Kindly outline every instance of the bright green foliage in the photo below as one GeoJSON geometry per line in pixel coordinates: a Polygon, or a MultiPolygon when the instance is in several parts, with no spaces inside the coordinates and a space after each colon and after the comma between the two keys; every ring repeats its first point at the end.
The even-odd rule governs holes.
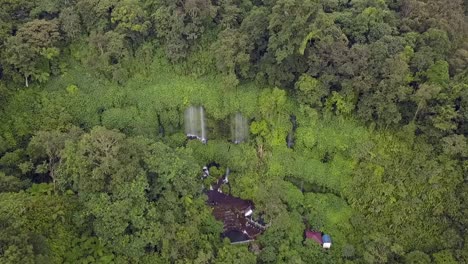
{"type": "Polygon", "coordinates": [[[2,230],[0,233],[1,248],[0,261],[3,263],[41,263],[52,262],[56,263],[61,262],[63,255],[71,245],[70,241],[76,235],[75,230],[71,224],[71,214],[76,208],[77,204],[75,199],[71,197],[61,197],[48,195],[37,188],[32,188],[29,192],[11,193],[1,193],[0,212],[0,222],[2,226],[2,230]]]}
{"type": "Polygon", "coordinates": [[[351,113],[354,109],[354,105],[352,103],[353,98],[345,97],[336,92],[332,92],[332,96],[327,101],[327,109],[331,111],[335,110],[335,113],[342,115],[346,115],[351,113]]]}
{"type": "Polygon", "coordinates": [[[435,263],[448,263],[453,264],[457,263],[457,262],[450,251],[446,250],[445,250],[433,254],[434,262],[435,263]]]}
{"type": "Polygon", "coordinates": [[[445,61],[437,61],[434,65],[429,68],[427,72],[427,77],[429,82],[443,86],[447,86],[449,82],[449,66],[447,62],[445,61]]]}
{"type": "Polygon", "coordinates": [[[351,208],[345,203],[343,199],[331,194],[323,194],[307,193],[304,197],[305,216],[309,225],[318,230],[328,230],[325,232],[332,236],[333,241],[332,241],[334,249],[339,252],[343,250],[347,247],[354,247],[349,243],[353,240],[346,236],[353,230],[350,222],[353,212],[351,208]]]}
{"type": "MultiPolygon", "coordinates": [[[[88,134],[83,135],[77,143],[70,142],[65,146],[58,174],[63,190],[70,188],[79,194],[83,209],[80,213],[80,221],[91,221],[92,231],[101,239],[118,255],[127,260],[141,258],[145,253],[145,248],[150,247],[162,253],[165,258],[173,258],[166,252],[168,243],[179,241],[178,250],[186,250],[187,257],[195,255],[198,251],[183,244],[186,240],[185,236],[194,237],[207,223],[207,233],[218,229],[199,196],[200,190],[194,182],[196,167],[186,151],[176,151],[170,156],[171,150],[161,143],[154,144],[145,138],[127,138],[122,134],[98,126],[88,134]],[[157,211],[165,211],[162,216],[157,211]],[[174,207],[176,200],[179,206],[174,207]],[[171,233],[176,236],[167,236],[171,233]],[[171,230],[170,225],[174,225],[171,230]]],[[[207,248],[200,243],[200,250],[207,248]]]]}
{"type": "Polygon", "coordinates": [[[288,121],[289,119],[289,112],[291,108],[291,104],[287,99],[285,91],[277,88],[272,89],[274,90],[264,90],[260,95],[258,99],[259,121],[252,123],[251,133],[262,136],[263,141],[272,146],[284,146],[286,137],[291,125],[288,121]]]}
{"type": "Polygon", "coordinates": [[[306,75],[302,75],[299,79],[295,86],[299,94],[299,98],[302,98],[301,101],[303,103],[318,107],[322,106],[322,100],[328,93],[328,92],[322,83],[318,80],[312,77],[306,75]]]}
{"type": "Polygon", "coordinates": [[[464,263],[468,261],[466,228],[468,224],[468,152],[467,3],[460,0],[351,0],[267,0],[179,0],[101,0],[51,1],[0,0],[0,263],[464,263]],[[229,186],[223,185],[222,191],[255,202],[254,217],[261,217],[270,227],[250,245],[231,245],[220,237],[224,225],[213,217],[203,190],[222,176],[230,168],[229,186]],[[185,138],[184,113],[189,106],[204,106],[208,139],[207,144],[185,138]],[[248,119],[249,140],[236,145],[230,142],[230,123],[237,112],[248,119]],[[332,235],[332,250],[323,250],[317,242],[304,239],[304,230],[308,228],[332,235]],[[209,178],[201,180],[201,167],[212,163],[209,178]]]}
{"type": "Polygon", "coordinates": [[[138,114],[137,108],[132,107],[122,109],[120,108],[112,108],[105,111],[102,115],[102,121],[103,125],[109,128],[114,129],[118,129],[127,133],[131,133],[132,129],[132,125],[136,123],[134,119],[138,114]]]}
{"type": "Polygon", "coordinates": [[[111,22],[117,24],[116,30],[128,35],[133,38],[135,38],[134,34],[140,34],[144,37],[148,32],[151,24],[142,6],[136,1],[123,1],[118,4],[112,12],[111,18],[111,22]]]}
{"type": "Polygon", "coordinates": [[[391,16],[387,10],[374,7],[366,7],[362,12],[357,15],[352,24],[350,28],[350,34],[352,38],[355,42],[359,42],[363,43],[368,42],[373,42],[377,40],[386,35],[390,35],[392,31],[392,25],[391,20],[389,24],[386,20],[390,20],[391,16]]]}
{"type": "Polygon", "coordinates": [[[256,256],[249,252],[245,246],[229,246],[227,245],[219,250],[218,254],[219,254],[215,261],[215,263],[237,264],[241,264],[245,263],[248,264],[252,264],[256,263],[256,256]]]}
{"type": "Polygon", "coordinates": [[[361,163],[360,167],[355,171],[354,183],[350,185],[346,192],[351,206],[362,212],[364,218],[354,224],[356,228],[362,224],[363,238],[373,241],[367,248],[368,260],[385,259],[393,254],[401,254],[400,251],[405,248],[423,249],[440,247],[442,238],[444,245],[454,245],[450,244],[461,239],[454,231],[451,226],[439,219],[445,214],[450,215],[458,215],[458,208],[459,204],[451,188],[436,188],[440,184],[447,186],[457,186],[461,180],[460,176],[454,170],[454,164],[446,161],[441,157],[429,157],[430,146],[419,144],[409,147],[396,142],[389,137],[379,139],[380,145],[371,150],[369,160],[361,163]],[[355,184],[372,186],[372,192],[357,194],[351,189],[358,188],[355,184]],[[382,226],[373,227],[367,220],[373,217],[389,220],[387,224],[381,222],[382,226]],[[428,233],[420,230],[428,230],[429,225],[432,233],[447,234],[436,238],[428,233]],[[390,232],[393,236],[384,236],[386,240],[382,239],[382,232],[390,232]],[[419,221],[422,216],[426,220],[423,222],[419,221]],[[378,251],[373,251],[375,247],[379,247],[378,251]],[[420,205],[414,201],[421,201],[420,205]],[[390,237],[396,239],[390,241],[390,237]]]}

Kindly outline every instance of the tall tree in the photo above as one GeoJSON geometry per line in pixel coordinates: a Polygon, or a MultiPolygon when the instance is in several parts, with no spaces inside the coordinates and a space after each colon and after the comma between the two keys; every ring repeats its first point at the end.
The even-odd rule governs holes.
{"type": "Polygon", "coordinates": [[[28,146],[28,150],[30,157],[36,162],[36,173],[47,173],[52,180],[55,192],[57,185],[57,170],[61,162],[61,158],[67,141],[72,142],[77,140],[81,133],[80,129],[74,128],[70,131],[65,133],[57,131],[40,131],[33,136],[28,146]]]}
{"type": "Polygon", "coordinates": [[[51,71],[50,67],[51,61],[59,55],[60,51],[59,46],[60,37],[58,22],[55,20],[50,21],[44,20],[34,20],[23,25],[18,31],[16,35],[7,39],[5,46],[5,60],[12,68],[13,72],[18,72],[23,76],[26,88],[29,84],[29,79],[36,80],[40,82],[45,82],[49,78],[51,71]]]}

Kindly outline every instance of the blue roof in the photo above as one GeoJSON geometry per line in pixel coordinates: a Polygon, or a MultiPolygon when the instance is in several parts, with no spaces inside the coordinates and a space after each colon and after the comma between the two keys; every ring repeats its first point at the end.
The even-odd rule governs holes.
{"type": "Polygon", "coordinates": [[[322,237],[323,244],[324,243],[331,243],[331,238],[328,234],[324,234],[322,237]]]}

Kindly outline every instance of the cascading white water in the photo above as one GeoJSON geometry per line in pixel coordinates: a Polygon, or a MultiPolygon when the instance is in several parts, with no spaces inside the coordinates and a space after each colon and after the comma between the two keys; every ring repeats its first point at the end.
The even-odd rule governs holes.
{"type": "Polygon", "coordinates": [[[207,143],[206,126],[204,109],[201,105],[200,107],[191,106],[185,110],[185,131],[188,138],[193,139],[198,139],[204,143],[207,143]]]}
{"type": "Polygon", "coordinates": [[[239,113],[238,114],[237,112],[232,121],[231,130],[232,142],[236,144],[242,143],[243,142],[247,140],[248,136],[248,120],[239,113]]]}
{"type": "Polygon", "coordinates": [[[194,108],[192,107],[190,107],[186,109],[184,117],[185,117],[185,130],[187,137],[192,138],[196,137],[197,132],[196,131],[196,122],[194,112],[194,108]]]}
{"type": "Polygon", "coordinates": [[[200,116],[200,128],[201,132],[200,139],[202,142],[202,143],[206,143],[207,139],[206,135],[205,118],[204,109],[201,105],[199,108],[200,113],[199,118],[200,116]]]}

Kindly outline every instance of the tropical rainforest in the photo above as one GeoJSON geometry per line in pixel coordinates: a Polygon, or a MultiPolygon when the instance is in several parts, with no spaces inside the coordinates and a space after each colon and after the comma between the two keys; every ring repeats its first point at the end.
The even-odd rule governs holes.
{"type": "Polygon", "coordinates": [[[468,263],[468,0],[0,0],[0,263],[288,263],[468,263]],[[224,226],[213,217],[202,187],[201,168],[210,163],[220,164],[210,170],[213,180],[230,167],[232,195],[255,202],[255,214],[263,217],[270,227],[251,244],[234,245],[220,236],[224,226]],[[203,106],[206,113],[208,143],[187,139],[184,129],[184,111],[191,106],[203,106]],[[249,140],[238,145],[230,141],[230,119],[238,112],[248,119],[249,140]],[[330,234],[333,246],[328,251],[303,236],[307,227],[330,234]]]}

